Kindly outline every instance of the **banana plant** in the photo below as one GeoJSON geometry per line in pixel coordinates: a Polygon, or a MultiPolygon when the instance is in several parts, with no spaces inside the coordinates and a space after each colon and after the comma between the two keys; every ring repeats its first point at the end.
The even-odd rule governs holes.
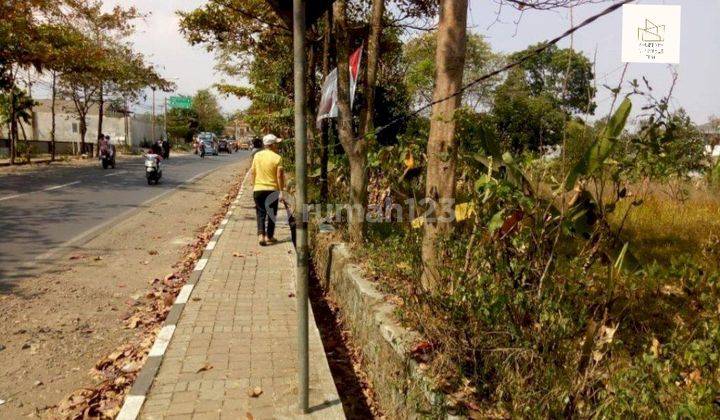
{"type": "MultiPolygon", "coordinates": [[[[574,189],[579,180],[588,178],[600,170],[617,145],[618,140],[624,129],[632,107],[631,101],[626,98],[609,120],[601,135],[589,146],[580,162],[575,165],[568,175],[563,185],[566,191],[574,189]]],[[[499,150],[491,151],[491,156],[475,155],[474,160],[487,168],[491,169],[494,175],[503,177],[529,196],[549,203],[551,213],[556,216],[562,213],[561,209],[553,203],[553,197],[541,197],[533,188],[529,178],[514,160],[511,154],[507,152],[501,155],[499,150]]],[[[586,239],[590,239],[598,219],[597,210],[597,199],[586,190],[581,189],[575,202],[567,214],[566,221],[568,225],[570,234],[586,239]]],[[[635,272],[640,266],[639,261],[626,248],[623,252],[625,245],[617,238],[612,238],[602,251],[609,261],[616,261],[619,255],[623,255],[623,269],[635,272]]]]}
{"type": "Polygon", "coordinates": [[[588,178],[598,171],[603,165],[612,152],[617,147],[618,140],[624,129],[632,107],[631,101],[626,98],[609,120],[602,133],[590,146],[585,152],[583,157],[573,168],[568,175],[565,181],[565,187],[566,191],[573,190],[579,178],[588,178]]]}

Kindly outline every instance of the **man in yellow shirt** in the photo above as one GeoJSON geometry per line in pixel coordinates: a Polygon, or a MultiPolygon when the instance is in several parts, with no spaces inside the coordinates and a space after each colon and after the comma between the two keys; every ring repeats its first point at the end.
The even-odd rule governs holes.
{"type": "Polygon", "coordinates": [[[278,144],[282,141],[273,134],[268,134],[263,137],[263,149],[254,154],[251,169],[251,173],[253,185],[253,192],[256,209],[258,242],[262,246],[277,242],[274,237],[275,223],[281,193],[284,187],[284,175],[281,156],[277,153],[278,149],[278,144]]]}

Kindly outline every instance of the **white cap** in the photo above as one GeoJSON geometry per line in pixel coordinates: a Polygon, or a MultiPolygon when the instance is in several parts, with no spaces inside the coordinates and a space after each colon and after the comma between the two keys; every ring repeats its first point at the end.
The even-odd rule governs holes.
{"type": "Polygon", "coordinates": [[[277,137],[273,134],[268,134],[263,137],[263,144],[264,146],[268,146],[272,144],[278,143],[282,141],[283,140],[277,137]]]}

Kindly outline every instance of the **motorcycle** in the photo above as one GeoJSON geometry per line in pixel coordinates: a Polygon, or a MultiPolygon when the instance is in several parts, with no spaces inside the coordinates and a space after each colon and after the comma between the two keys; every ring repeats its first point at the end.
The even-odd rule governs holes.
{"type": "Polygon", "coordinates": [[[115,155],[114,150],[108,148],[105,149],[100,151],[100,158],[103,169],[107,169],[108,167],[115,168],[115,155]]]}
{"type": "Polygon", "coordinates": [[[145,166],[148,185],[152,185],[153,181],[157,185],[159,181],[162,176],[162,172],[159,160],[156,156],[146,155],[145,166]]]}

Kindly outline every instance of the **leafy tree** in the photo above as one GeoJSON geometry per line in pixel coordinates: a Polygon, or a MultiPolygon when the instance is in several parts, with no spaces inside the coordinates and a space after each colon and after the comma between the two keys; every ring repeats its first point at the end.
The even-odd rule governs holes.
{"type": "Polygon", "coordinates": [[[64,36],[64,29],[70,26],[68,22],[71,13],[81,7],[82,3],[73,1],[27,0],[19,0],[10,2],[0,2],[0,72],[0,91],[10,96],[6,102],[10,109],[8,110],[10,130],[10,159],[13,164],[16,156],[16,145],[18,138],[18,117],[26,110],[13,108],[18,105],[31,103],[13,97],[19,90],[16,85],[17,74],[22,69],[33,67],[38,71],[48,68],[53,62],[53,51],[65,44],[67,40],[64,36]]]}
{"type": "Polygon", "coordinates": [[[11,139],[16,139],[19,137],[18,132],[18,123],[23,122],[29,124],[32,117],[30,112],[35,103],[24,91],[14,86],[9,92],[4,92],[0,94],[0,123],[10,126],[11,132],[11,139]]]}
{"type": "Polygon", "coordinates": [[[186,142],[190,142],[192,139],[194,134],[198,132],[198,114],[192,109],[184,109],[176,108],[168,110],[167,115],[167,130],[170,138],[182,139],[186,142]]]}
{"type": "MultiPolygon", "coordinates": [[[[560,108],[569,113],[580,113],[593,114],[596,106],[593,100],[596,91],[593,85],[594,75],[592,69],[592,64],[583,54],[572,49],[560,49],[556,45],[552,45],[541,53],[533,55],[522,64],[529,91],[534,96],[547,95],[555,101],[560,108]]],[[[537,44],[529,47],[525,50],[514,54],[509,57],[509,61],[514,61],[529,54],[541,45],[537,44]]]]}
{"type": "Polygon", "coordinates": [[[558,105],[550,93],[546,92],[534,94],[522,70],[515,70],[510,73],[505,81],[497,90],[493,101],[492,115],[496,124],[502,148],[518,152],[524,150],[538,151],[541,146],[554,145],[562,142],[563,130],[567,115],[558,105]]]}
{"type": "Polygon", "coordinates": [[[192,111],[197,115],[197,127],[200,132],[213,132],[219,135],[223,131],[226,121],[222,114],[215,95],[212,94],[208,88],[197,92],[192,101],[192,111]]]}
{"type": "MultiPolygon", "coordinates": [[[[435,78],[436,64],[437,32],[429,32],[412,39],[403,46],[403,62],[406,67],[405,81],[409,93],[418,107],[431,102],[435,78]]],[[[463,83],[465,84],[489,72],[497,67],[501,60],[500,56],[492,52],[491,47],[483,37],[477,34],[468,34],[467,39],[465,65],[463,83]]],[[[498,82],[497,78],[475,85],[463,94],[463,103],[467,106],[477,109],[490,102],[493,86],[498,82]]]]}

